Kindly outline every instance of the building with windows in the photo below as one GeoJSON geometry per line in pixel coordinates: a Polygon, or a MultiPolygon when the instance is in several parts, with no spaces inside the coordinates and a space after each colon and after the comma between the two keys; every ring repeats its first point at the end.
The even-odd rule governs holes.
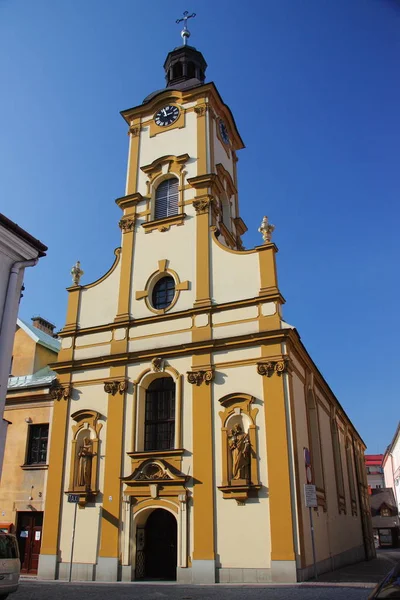
{"type": "Polygon", "coordinates": [[[384,473],[385,486],[392,489],[394,494],[396,505],[399,512],[400,510],[400,421],[390,444],[387,448],[382,461],[382,465],[384,473]]]}
{"type": "Polygon", "coordinates": [[[13,347],[11,373],[8,383],[5,414],[8,424],[8,430],[0,492],[0,529],[16,533],[20,549],[22,573],[31,574],[37,573],[40,550],[47,477],[48,461],[47,451],[51,425],[53,406],[52,386],[57,376],[46,366],[57,359],[57,354],[60,348],[60,342],[53,337],[53,325],[41,317],[35,317],[30,325],[18,318],[13,347]]]}
{"type": "Polygon", "coordinates": [[[398,509],[392,488],[376,488],[371,489],[370,501],[372,522],[376,545],[381,548],[390,547],[397,547],[399,544],[399,524],[398,509]]]}
{"type": "Polygon", "coordinates": [[[47,249],[45,245],[15,223],[0,213],[0,478],[2,469],[4,448],[6,443],[7,427],[7,420],[3,418],[6,398],[8,377],[10,373],[10,366],[14,335],[25,269],[36,265],[39,259],[45,255],[47,249]]]}
{"type": "Polygon", "coordinates": [[[75,498],[79,500],[72,572],[73,580],[126,581],[145,579],[176,579],[181,582],[292,582],[313,576],[309,513],[304,501],[304,483],[316,485],[316,505],[313,511],[318,571],[374,556],[364,460],[364,443],[303,345],[297,330],[282,319],[283,298],[277,283],[276,247],[271,240],[272,226],[263,218],[259,247],[244,250],[241,237],[247,229],[240,215],[237,179],[238,153],[244,146],[232,114],[213,83],[205,83],[206,62],[198,50],[186,44],[170,52],[165,61],[166,88],[148,95],[142,103],[121,113],[128,126],[129,142],[126,194],[115,201],[121,210],[121,245],[109,270],[96,282],[80,285],[81,268],[74,268],[74,284],[68,290],[68,307],[57,364],[51,366],[57,373],[48,461],[49,466],[39,578],[62,579],[68,577],[75,498]]]}
{"type": "Polygon", "coordinates": [[[369,490],[384,488],[385,486],[385,482],[383,466],[383,462],[384,454],[373,455],[367,454],[365,456],[365,466],[367,475],[367,479],[369,490]]]}

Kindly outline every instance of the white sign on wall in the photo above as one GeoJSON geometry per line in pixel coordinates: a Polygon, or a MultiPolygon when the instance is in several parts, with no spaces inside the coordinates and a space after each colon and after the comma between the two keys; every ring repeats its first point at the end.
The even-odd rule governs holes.
{"type": "Polygon", "coordinates": [[[305,506],[310,508],[318,506],[317,501],[316,486],[312,484],[304,484],[304,486],[305,506]]]}

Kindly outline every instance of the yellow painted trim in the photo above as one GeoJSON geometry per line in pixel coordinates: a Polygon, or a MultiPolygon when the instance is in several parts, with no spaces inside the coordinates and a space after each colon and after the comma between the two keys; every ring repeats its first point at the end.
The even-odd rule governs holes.
{"type": "MultiPolygon", "coordinates": [[[[215,556],[214,539],[214,467],[213,444],[213,418],[212,385],[192,386],[193,428],[193,477],[194,481],[193,496],[193,560],[214,560],[215,556]]],[[[193,368],[211,363],[211,358],[209,354],[193,356],[193,368]]]]}
{"type": "Polygon", "coordinates": [[[300,471],[300,461],[298,451],[296,416],[294,398],[293,379],[292,374],[289,370],[288,377],[289,395],[293,437],[294,468],[295,474],[295,482],[297,506],[297,514],[299,534],[299,541],[300,559],[302,568],[306,567],[306,559],[304,539],[306,532],[304,528],[302,500],[302,491],[300,471]]]}
{"type": "MultiPolygon", "coordinates": [[[[175,103],[183,106],[187,103],[195,101],[200,102],[207,98],[216,112],[221,115],[229,129],[231,136],[231,143],[234,150],[244,149],[244,145],[237,128],[232,114],[229,108],[223,101],[215,85],[212,82],[201,86],[184,91],[174,90],[167,88],[162,92],[144,104],[122,111],[121,114],[129,126],[141,119],[152,118],[156,111],[167,103],[175,103]]],[[[186,110],[192,110],[191,108],[186,110]]]]}
{"type": "Polygon", "coordinates": [[[128,170],[127,179],[126,193],[128,196],[137,192],[138,172],[138,167],[140,136],[140,116],[139,118],[135,118],[130,122],[131,127],[128,170]],[[135,136],[135,130],[137,131],[135,136]]]}
{"type": "Polygon", "coordinates": [[[167,501],[162,499],[147,499],[140,502],[133,507],[133,513],[136,517],[142,510],[149,508],[162,508],[171,512],[175,513],[177,516],[179,509],[179,503],[178,495],[176,495],[176,504],[173,500],[174,497],[172,496],[171,500],[167,501]]]}
{"type": "Polygon", "coordinates": [[[81,287],[82,291],[96,286],[102,282],[111,275],[116,268],[120,260],[121,254],[121,247],[117,247],[114,251],[115,258],[113,263],[109,270],[101,277],[93,282],[89,284],[83,285],[81,287]]]}
{"type": "Polygon", "coordinates": [[[185,224],[185,220],[187,216],[185,213],[178,213],[178,214],[170,216],[160,219],[148,221],[147,223],[142,223],[141,227],[144,229],[145,233],[150,233],[155,230],[162,232],[168,231],[170,227],[175,225],[177,226],[181,226],[185,224]]]}
{"type": "MultiPolygon", "coordinates": [[[[66,441],[66,432],[68,413],[68,407],[69,401],[61,400],[54,403],[51,430],[51,436],[48,457],[48,461],[49,467],[47,477],[46,495],[41,550],[41,555],[57,555],[58,551],[61,508],[63,496],[64,461],[66,441]]],[[[64,375],[59,378],[60,385],[70,385],[70,375],[64,375]]]]}
{"type": "Polygon", "coordinates": [[[173,270],[167,267],[168,261],[164,259],[159,261],[158,262],[158,271],[153,272],[148,279],[145,285],[145,289],[137,291],[135,296],[136,300],[140,300],[144,299],[146,306],[150,312],[158,315],[162,315],[170,311],[175,305],[179,298],[181,291],[189,290],[189,281],[181,282],[178,274],[173,270]],[[151,298],[153,289],[156,283],[166,275],[170,275],[175,280],[175,294],[171,303],[165,309],[156,309],[152,306],[150,298],[151,298]]]}
{"type": "MultiPolygon", "coordinates": [[[[119,558],[119,536],[121,501],[121,485],[120,478],[122,474],[122,445],[124,421],[124,407],[126,396],[126,391],[122,394],[108,394],[107,425],[105,451],[104,482],[103,501],[101,515],[101,530],[99,556],[106,557],[119,558]]],[[[126,378],[126,367],[111,367],[110,378],[126,378]]]]}
{"type": "MultiPolygon", "coordinates": [[[[263,389],[265,424],[267,447],[268,480],[270,515],[271,553],[271,560],[280,561],[291,561],[295,560],[293,523],[292,514],[288,448],[284,386],[283,377],[275,376],[263,376],[263,389]]],[[[262,346],[262,352],[263,358],[269,358],[274,350],[274,346],[262,346]]],[[[279,353],[280,347],[275,345],[275,353],[279,353]]]]}
{"type": "Polygon", "coordinates": [[[243,255],[254,254],[258,251],[256,249],[246,250],[238,250],[230,248],[221,243],[217,238],[216,235],[217,228],[215,226],[211,226],[210,229],[212,242],[216,244],[218,247],[227,252],[230,253],[243,256],[243,255]]]}

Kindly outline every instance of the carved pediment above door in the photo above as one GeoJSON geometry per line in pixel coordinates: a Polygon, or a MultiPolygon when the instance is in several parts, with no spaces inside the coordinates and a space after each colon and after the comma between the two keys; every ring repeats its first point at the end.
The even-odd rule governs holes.
{"type": "MultiPolygon", "coordinates": [[[[170,496],[176,497],[180,494],[186,494],[186,486],[189,476],[182,473],[180,469],[164,458],[153,456],[149,456],[144,458],[133,460],[136,465],[131,475],[120,479],[126,486],[124,493],[136,497],[145,497],[152,498],[170,496]]],[[[132,454],[148,455],[151,453],[129,453],[132,454]]],[[[156,455],[161,453],[155,452],[156,455]]]]}

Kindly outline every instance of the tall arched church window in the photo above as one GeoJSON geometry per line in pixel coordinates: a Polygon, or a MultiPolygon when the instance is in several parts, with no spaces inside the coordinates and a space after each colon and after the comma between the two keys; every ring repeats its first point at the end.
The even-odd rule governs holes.
{"type": "Polygon", "coordinates": [[[144,451],[157,450],[165,450],[174,448],[175,423],[175,383],[171,377],[163,377],[155,380],[150,384],[146,392],[145,413],[145,430],[144,451]]]}
{"type": "Polygon", "coordinates": [[[309,389],[307,401],[311,444],[312,464],[315,484],[320,490],[324,489],[324,481],[322,457],[318,411],[317,406],[313,392],[309,389]]]}
{"type": "Polygon", "coordinates": [[[334,416],[331,420],[331,427],[332,443],[334,464],[336,480],[339,509],[339,512],[346,512],[345,501],[345,493],[343,471],[340,443],[340,435],[338,425],[334,416]]]}
{"type": "Polygon", "coordinates": [[[178,188],[178,178],[169,178],[160,183],[156,190],[155,199],[155,205],[154,218],[159,219],[178,214],[178,199],[179,195],[178,188]]]}

